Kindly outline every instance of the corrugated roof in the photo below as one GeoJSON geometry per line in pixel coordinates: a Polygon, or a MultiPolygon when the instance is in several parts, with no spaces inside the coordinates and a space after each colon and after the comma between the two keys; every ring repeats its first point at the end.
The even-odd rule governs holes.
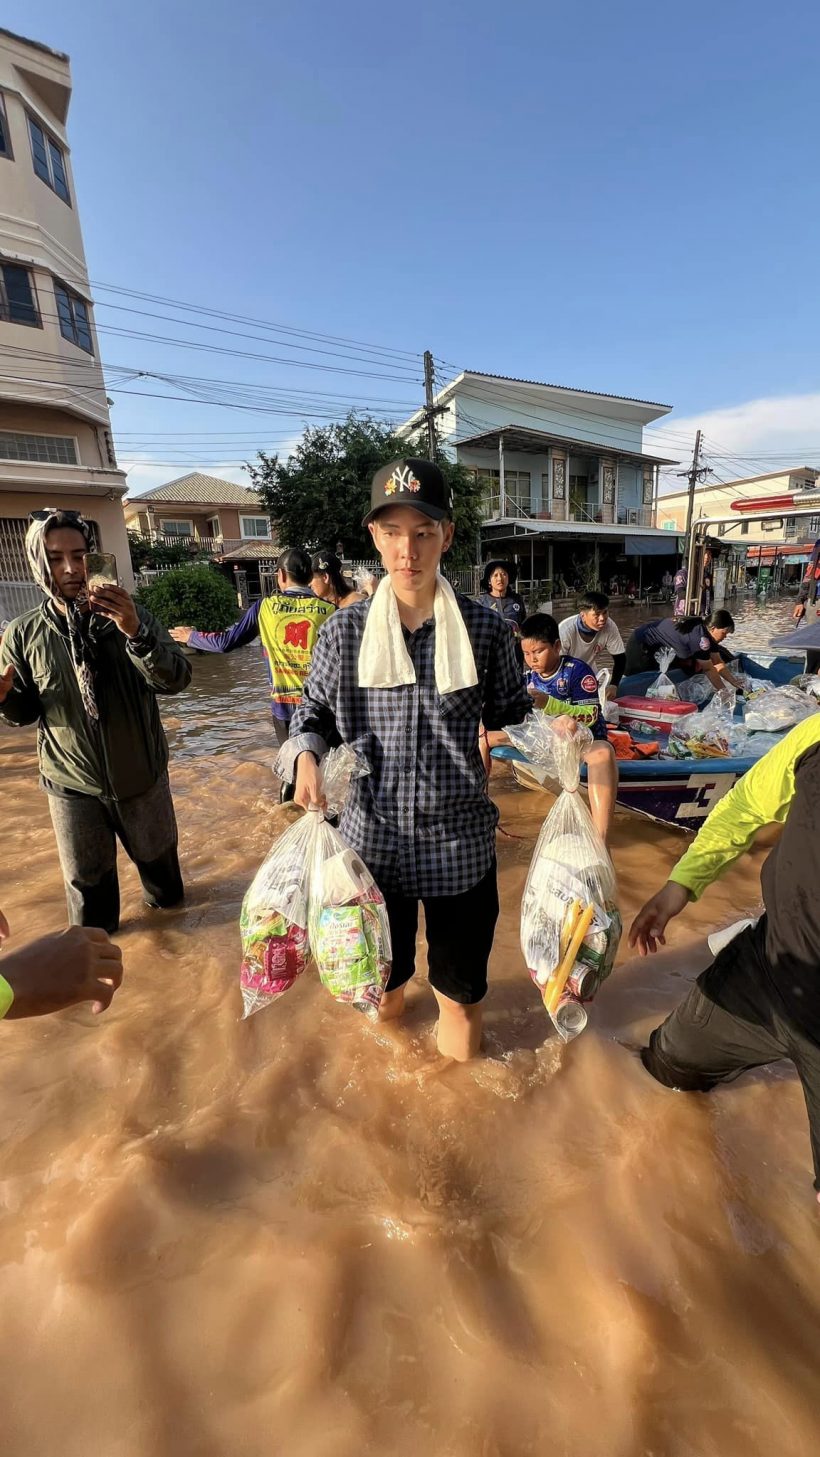
{"type": "Polygon", "coordinates": [[[679,462],[620,447],[560,435],[554,432],[537,430],[513,424],[494,426],[474,436],[457,440],[456,448],[468,447],[479,449],[498,450],[498,436],[503,433],[506,447],[513,451],[539,453],[545,443],[556,443],[580,455],[593,453],[657,465],[671,465],[679,462]]]}
{"type": "Polygon", "coordinates": [[[250,539],[233,549],[224,553],[221,559],[226,562],[237,562],[251,560],[275,560],[278,555],[279,548],[272,539],[250,539]]]}
{"type": "Polygon", "coordinates": [[[137,496],[128,497],[126,504],[155,501],[181,503],[192,505],[223,506],[238,505],[257,510],[262,510],[256,491],[200,472],[193,472],[163,485],[151,489],[137,496]]]}
{"type": "Polygon", "coordinates": [[[499,375],[473,370],[464,370],[463,373],[490,380],[497,380],[517,383],[558,390],[563,392],[589,395],[600,398],[617,400],[651,406],[666,410],[672,409],[671,405],[648,400],[578,387],[572,387],[517,377],[499,375]]]}

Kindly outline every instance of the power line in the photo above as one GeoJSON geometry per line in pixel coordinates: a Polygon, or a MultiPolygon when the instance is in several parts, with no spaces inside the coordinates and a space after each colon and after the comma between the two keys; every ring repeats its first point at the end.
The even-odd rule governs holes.
{"type": "MultiPolygon", "coordinates": [[[[421,363],[421,351],[400,350],[390,346],[378,345],[355,339],[297,327],[202,305],[96,280],[88,280],[90,288],[155,304],[160,304],[209,317],[225,319],[231,322],[247,324],[292,335],[301,338],[309,338],[324,343],[338,343],[421,363]]],[[[82,287],[86,287],[86,280],[73,280],[82,287]]]]}

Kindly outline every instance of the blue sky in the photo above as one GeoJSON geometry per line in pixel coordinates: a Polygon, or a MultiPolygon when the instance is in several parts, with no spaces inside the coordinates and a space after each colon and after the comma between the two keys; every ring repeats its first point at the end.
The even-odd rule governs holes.
{"type": "MultiPolygon", "coordinates": [[[[102,0],[6,0],[4,25],[71,53],[75,89],[68,129],[91,277],[104,283],[411,353],[429,348],[446,363],[671,402],[682,439],[702,420],[725,449],[723,474],[749,474],[791,451],[820,464],[818,138],[820,9],[816,4],[649,4],[439,3],[394,8],[367,0],[308,0],[265,7],[243,0],[125,4],[102,0]]],[[[259,444],[273,447],[299,434],[300,418],[141,398],[125,391],[181,392],[144,381],[111,393],[121,456],[157,462],[135,467],[131,488],[155,484],[197,464],[227,474],[259,444]]],[[[403,355],[379,355],[367,368],[399,379],[368,379],[101,333],[103,358],[116,366],[292,389],[303,406],[308,388],[370,400],[419,401],[418,364],[403,355]]],[[[300,336],[273,336],[264,344],[190,328],[177,310],[98,291],[97,323],[324,364],[334,359],[289,348],[300,336]],[[127,306],[162,313],[158,320],[124,312],[127,306]]]]}

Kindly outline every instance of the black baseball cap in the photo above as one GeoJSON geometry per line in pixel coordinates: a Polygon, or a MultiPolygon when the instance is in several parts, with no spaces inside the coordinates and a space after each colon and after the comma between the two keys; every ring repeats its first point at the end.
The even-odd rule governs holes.
{"type": "Polygon", "coordinates": [[[367,525],[382,508],[392,505],[409,506],[435,521],[452,519],[453,503],[452,491],[438,466],[428,459],[407,457],[396,460],[380,468],[373,477],[371,485],[371,507],[361,524],[367,525]]]}

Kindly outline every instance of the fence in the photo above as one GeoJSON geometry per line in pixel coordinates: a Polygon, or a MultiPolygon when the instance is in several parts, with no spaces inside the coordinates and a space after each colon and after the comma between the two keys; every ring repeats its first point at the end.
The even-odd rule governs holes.
{"type": "Polygon", "coordinates": [[[25,582],[14,582],[0,581],[0,633],[2,633],[10,621],[37,606],[44,600],[42,594],[33,581],[25,582]]]}
{"type": "MultiPolygon", "coordinates": [[[[445,560],[442,564],[442,573],[456,590],[468,596],[478,596],[482,568],[478,566],[459,568],[452,567],[445,560]]],[[[379,579],[383,574],[383,568],[380,562],[373,560],[368,561],[346,561],[343,565],[347,577],[354,577],[358,572],[371,573],[379,579]]]]}

